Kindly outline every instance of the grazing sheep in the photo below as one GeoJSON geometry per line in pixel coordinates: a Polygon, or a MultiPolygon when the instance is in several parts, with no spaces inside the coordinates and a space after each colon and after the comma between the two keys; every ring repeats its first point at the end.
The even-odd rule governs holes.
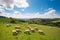
{"type": "Polygon", "coordinates": [[[24,33],[29,34],[30,34],[30,30],[28,28],[27,31],[26,29],[24,33]]]}
{"type": "Polygon", "coordinates": [[[30,30],[31,30],[31,27],[26,27],[30,30]]]}
{"type": "Polygon", "coordinates": [[[16,29],[16,32],[21,32],[21,30],[20,29],[16,29]]]}
{"type": "Polygon", "coordinates": [[[13,35],[17,35],[18,33],[16,30],[12,30],[13,35]]]}
{"type": "Polygon", "coordinates": [[[36,32],[35,31],[32,27],[31,30],[32,32],[36,32]]]}
{"type": "Polygon", "coordinates": [[[20,29],[20,26],[15,26],[16,29],[20,29]]]}
{"type": "Polygon", "coordinates": [[[12,24],[7,24],[7,27],[10,27],[11,25],[12,24]]]}
{"type": "Polygon", "coordinates": [[[35,27],[35,30],[38,30],[38,27],[35,27]]]}
{"type": "Polygon", "coordinates": [[[38,30],[38,33],[44,35],[44,32],[42,30],[38,30]]]}

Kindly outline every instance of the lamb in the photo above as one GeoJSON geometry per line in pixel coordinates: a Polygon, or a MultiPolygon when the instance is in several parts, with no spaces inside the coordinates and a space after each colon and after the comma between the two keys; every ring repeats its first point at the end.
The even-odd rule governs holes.
{"type": "Polygon", "coordinates": [[[38,33],[44,35],[44,32],[42,30],[38,30],[38,33]]]}
{"type": "Polygon", "coordinates": [[[20,29],[16,29],[16,32],[21,32],[21,30],[20,29]]]}
{"type": "Polygon", "coordinates": [[[20,29],[20,26],[15,26],[16,29],[20,29]]]}
{"type": "Polygon", "coordinates": [[[26,28],[30,29],[28,30],[31,30],[31,27],[30,26],[26,28]]]}
{"type": "Polygon", "coordinates": [[[31,30],[32,32],[36,32],[35,31],[32,27],[31,30]]]}
{"type": "Polygon", "coordinates": [[[16,30],[12,30],[13,35],[17,35],[18,33],[16,30]]]}
{"type": "Polygon", "coordinates": [[[35,27],[35,30],[39,30],[38,27],[35,27]]]}
{"type": "Polygon", "coordinates": [[[12,24],[7,24],[7,27],[10,27],[11,25],[12,24]]]}
{"type": "Polygon", "coordinates": [[[28,28],[27,31],[26,29],[24,33],[29,34],[30,34],[30,30],[28,28]]]}

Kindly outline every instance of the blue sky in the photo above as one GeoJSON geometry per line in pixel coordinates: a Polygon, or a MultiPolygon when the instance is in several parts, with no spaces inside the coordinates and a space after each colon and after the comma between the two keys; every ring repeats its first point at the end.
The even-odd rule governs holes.
{"type": "MultiPolygon", "coordinates": [[[[9,1],[4,1],[4,0],[2,0],[2,1],[0,0],[0,3],[2,3],[2,4],[0,4],[1,5],[3,6],[3,9],[5,13],[7,13],[12,15],[13,13],[18,13],[21,14],[21,15],[18,15],[19,17],[18,18],[22,17],[21,18],[27,18],[28,17],[28,18],[34,18],[35,17],[35,18],[40,18],[41,17],[41,18],[48,18],[49,17],[49,18],[53,18],[53,16],[54,16],[54,18],[60,18],[60,0],[17,0],[17,1],[16,0],[13,0],[13,2],[12,2],[12,0],[11,0],[11,2],[10,2],[10,0],[9,1]],[[5,2],[8,3],[8,5],[7,4],[5,4],[5,2]],[[13,6],[9,6],[13,4],[13,6]],[[2,4],[5,4],[5,6],[3,5],[2,4]],[[46,15],[48,15],[47,17],[46,15]],[[11,8],[8,8],[11,7],[11,8]],[[20,1],[22,1],[20,2],[20,1]],[[18,4],[18,3],[20,3],[18,4]],[[21,4],[19,5],[19,4],[21,4]],[[10,10],[10,9],[12,9],[10,10]],[[21,15],[23,15],[21,16],[21,15]],[[54,15],[52,16],[52,15],[54,15]],[[22,2],[22,3],[21,3],[22,2]],[[12,4],[11,3],[12,3],[12,4]],[[14,4],[13,3],[14,3],[14,4]],[[36,16],[36,17],[35,17],[36,16]]],[[[14,14],[14,17],[15,17],[15,14],[14,14]]],[[[12,16],[13,17],[13,16],[12,16]]]]}
{"type": "Polygon", "coordinates": [[[42,12],[43,14],[44,10],[45,10],[49,8],[53,8],[54,9],[58,12],[60,11],[60,1],[58,0],[52,0],[54,1],[48,0],[28,0],[29,6],[26,10],[25,12],[42,12]]]}

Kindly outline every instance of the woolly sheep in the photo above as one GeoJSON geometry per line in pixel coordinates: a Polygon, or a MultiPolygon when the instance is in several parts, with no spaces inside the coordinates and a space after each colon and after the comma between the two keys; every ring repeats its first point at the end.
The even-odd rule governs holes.
{"type": "Polygon", "coordinates": [[[12,24],[7,24],[7,27],[10,27],[11,25],[12,24]]]}
{"type": "Polygon", "coordinates": [[[30,30],[28,28],[27,31],[26,29],[24,33],[29,34],[30,34],[30,30]]]}
{"type": "Polygon", "coordinates": [[[44,35],[44,32],[42,30],[38,30],[38,34],[39,33],[44,35]]]}
{"type": "Polygon", "coordinates": [[[16,32],[21,32],[21,30],[20,29],[16,29],[16,32]]]}
{"type": "Polygon", "coordinates": [[[38,27],[35,27],[35,30],[38,30],[38,27]]]}
{"type": "Polygon", "coordinates": [[[20,29],[20,26],[15,26],[16,29],[20,29]]]}
{"type": "Polygon", "coordinates": [[[28,30],[31,30],[31,27],[30,26],[26,28],[30,29],[28,30]]]}
{"type": "Polygon", "coordinates": [[[12,30],[13,35],[17,35],[18,32],[16,30],[12,30]]]}
{"type": "Polygon", "coordinates": [[[35,31],[32,27],[31,30],[32,32],[36,32],[35,31]]]}

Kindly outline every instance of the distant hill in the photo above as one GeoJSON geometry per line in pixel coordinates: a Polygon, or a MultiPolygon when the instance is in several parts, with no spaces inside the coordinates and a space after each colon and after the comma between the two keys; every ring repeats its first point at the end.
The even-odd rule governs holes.
{"type": "Polygon", "coordinates": [[[18,23],[25,22],[25,20],[21,19],[9,18],[2,16],[0,16],[0,23],[18,23]]]}
{"type": "Polygon", "coordinates": [[[1,18],[5,18],[7,17],[1,16],[0,17],[1,18]]]}
{"type": "Polygon", "coordinates": [[[6,17],[2,16],[0,16],[0,23],[9,23],[10,19],[6,17]]]}
{"type": "Polygon", "coordinates": [[[53,26],[60,27],[60,18],[50,19],[45,19],[36,18],[28,20],[28,23],[33,24],[45,25],[49,26],[53,26]]]}
{"type": "Polygon", "coordinates": [[[0,24],[1,22],[4,23],[25,23],[26,22],[30,24],[35,24],[44,25],[51,26],[60,27],[60,18],[50,19],[42,19],[38,18],[28,19],[21,19],[9,18],[1,16],[0,17],[0,24]]]}

